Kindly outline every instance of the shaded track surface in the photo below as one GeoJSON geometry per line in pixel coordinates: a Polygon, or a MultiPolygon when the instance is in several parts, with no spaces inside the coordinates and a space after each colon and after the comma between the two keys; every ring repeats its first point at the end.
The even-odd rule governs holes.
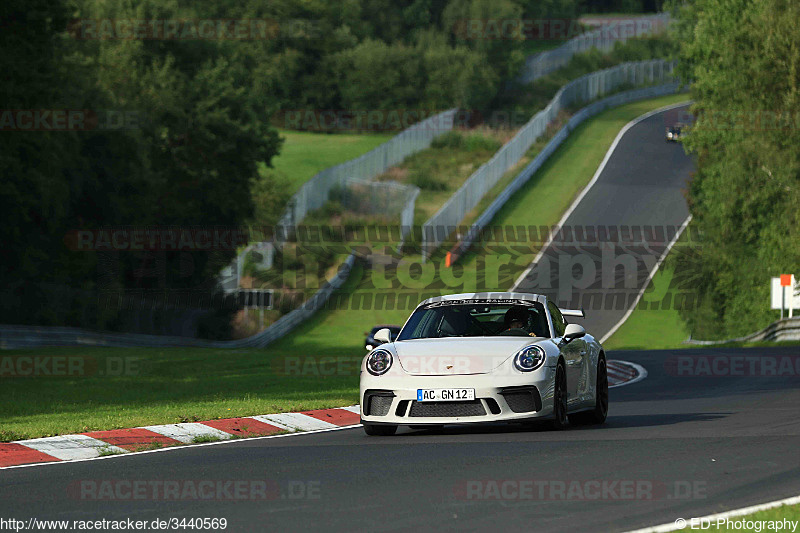
{"type": "Polygon", "coordinates": [[[665,127],[674,124],[689,105],[653,114],[632,126],[620,139],[597,180],[568,217],[563,225],[564,231],[544,250],[536,266],[514,290],[544,294],[564,307],[587,309],[587,318],[581,323],[599,339],[604,337],[633,304],[636,296],[649,280],[649,272],[666,251],[671,238],[689,215],[683,192],[694,163],[679,143],[668,143],[665,139],[665,127]]]}
{"type": "Polygon", "coordinates": [[[576,428],[558,432],[542,427],[450,427],[437,431],[403,430],[395,437],[367,437],[360,428],[269,439],[261,439],[80,462],[0,470],[0,517],[79,519],[227,517],[230,531],[307,529],[317,531],[394,530],[461,528],[472,530],[510,529],[556,531],[594,530],[620,531],[763,502],[800,493],[800,367],[800,347],[762,349],[708,349],[609,353],[610,358],[620,358],[643,365],[650,373],[645,381],[611,390],[610,416],[605,426],[576,428]],[[266,501],[258,490],[215,489],[210,500],[188,494],[180,501],[166,501],[151,489],[136,495],[125,483],[138,481],[159,487],[168,482],[198,486],[202,481],[242,483],[267,480],[266,501]],[[536,488],[529,494],[516,495],[513,488],[527,485],[544,486],[543,497],[536,488]],[[491,481],[507,482],[505,492],[493,490],[491,481]],[[626,483],[639,493],[629,498],[623,491],[626,483]],[[605,487],[597,498],[596,486],[605,487]]]}

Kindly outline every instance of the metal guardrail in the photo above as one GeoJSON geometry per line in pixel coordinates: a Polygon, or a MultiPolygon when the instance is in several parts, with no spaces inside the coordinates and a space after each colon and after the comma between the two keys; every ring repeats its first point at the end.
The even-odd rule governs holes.
{"type": "Polygon", "coordinates": [[[333,293],[341,287],[347,279],[356,259],[355,253],[351,253],[333,279],[322,286],[313,296],[297,309],[286,314],[265,330],[247,338],[229,341],[212,341],[185,337],[116,333],[104,333],[68,327],[55,327],[0,325],[0,349],[9,349],[32,348],[50,346],[75,346],[144,347],[176,347],[180,346],[218,348],[261,348],[284,336],[324,306],[333,293]]]}
{"type": "Polygon", "coordinates": [[[605,51],[612,49],[616,42],[626,42],[629,38],[655,34],[665,29],[670,20],[670,15],[666,13],[661,14],[631,18],[625,21],[635,26],[633,33],[620,25],[618,20],[613,18],[609,22],[610,27],[602,27],[596,30],[590,31],[572,39],[555,49],[538,53],[527,58],[521,74],[517,79],[522,83],[529,83],[550,73],[567,64],[575,54],[594,48],[605,51]]]}
{"type": "Polygon", "coordinates": [[[711,341],[712,340],[699,340],[690,338],[683,342],[686,344],[703,345],[714,345],[741,342],[747,342],[768,341],[772,342],[787,341],[795,341],[800,340],[800,317],[787,318],[776,321],[765,328],[759,331],[746,336],[731,339],[711,341]]]}
{"type": "Polygon", "coordinates": [[[427,257],[454,232],[465,217],[480,201],[485,194],[502,178],[506,171],[516,164],[535,141],[545,133],[547,126],[553,122],[561,110],[575,103],[591,101],[617,89],[625,84],[642,85],[674,80],[672,72],[675,63],[664,59],[625,63],[577,78],[560,89],[546,107],[535,115],[526,125],[487,162],[477,169],[434,215],[422,227],[422,245],[423,257],[427,257]]]}
{"type": "Polygon", "coordinates": [[[403,161],[406,157],[430,146],[432,140],[442,134],[452,130],[456,112],[455,108],[435,115],[413,125],[383,144],[357,158],[326,169],[318,173],[303,185],[298,192],[293,195],[286,210],[279,221],[275,239],[276,246],[281,246],[293,233],[296,227],[310,211],[320,208],[328,201],[331,191],[338,187],[344,187],[348,179],[370,180],[381,173],[403,161]]]}

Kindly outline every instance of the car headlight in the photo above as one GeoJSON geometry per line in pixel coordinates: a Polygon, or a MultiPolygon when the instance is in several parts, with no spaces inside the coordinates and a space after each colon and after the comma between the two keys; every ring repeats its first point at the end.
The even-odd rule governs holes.
{"type": "Polygon", "coordinates": [[[368,355],[366,363],[367,370],[372,374],[376,376],[382,375],[388,371],[392,364],[393,360],[391,353],[385,350],[376,350],[368,355]]]}
{"type": "Polygon", "coordinates": [[[534,345],[523,347],[514,357],[514,364],[517,369],[523,372],[529,372],[538,369],[544,364],[546,357],[544,350],[541,347],[534,345]]]}

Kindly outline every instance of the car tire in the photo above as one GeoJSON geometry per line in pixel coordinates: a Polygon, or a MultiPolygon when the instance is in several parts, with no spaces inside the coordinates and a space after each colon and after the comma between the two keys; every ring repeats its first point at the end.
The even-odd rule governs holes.
{"type": "Polygon", "coordinates": [[[397,426],[391,425],[384,425],[368,424],[364,423],[363,426],[365,433],[370,436],[391,436],[395,434],[397,430],[397,426]]]}
{"type": "Polygon", "coordinates": [[[554,404],[554,418],[552,423],[553,429],[560,430],[565,429],[569,423],[569,419],[567,413],[567,384],[565,367],[563,362],[559,361],[556,370],[556,374],[554,384],[554,394],[553,398],[554,404]]]}
{"type": "Polygon", "coordinates": [[[596,397],[595,406],[593,410],[570,415],[570,422],[577,425],[597,425],[602,424],[606,421],[608,410],[608,378],[605,358],[601,356],[598,362],[598,366],[596,380],[596,397]]]}

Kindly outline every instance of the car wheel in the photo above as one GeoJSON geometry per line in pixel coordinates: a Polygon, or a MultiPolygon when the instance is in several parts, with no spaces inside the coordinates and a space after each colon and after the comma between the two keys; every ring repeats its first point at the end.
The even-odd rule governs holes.
{"type": "Polygon", "coordinates": [[[568,424],[567,407],[567,385],[566,374],[563,362],[559,362],[556,371],[554,387],[554,413],[553,428],[559,430],[566,428],[568,424]]]}
{"type": "Polygon", "coordinates": [[[598,362],[596,388],[596,399],[595,406],[593,410],[570,415],[570,422],[583,425],[594,424],[603,424],[607,417],[609,401],[608,386],[608,378],[605,358],[601,356],[598,362]]]}
{"type": "Polygon", "coordinates": [[[391,425],[382,425],[368,424],[364,423],[363,426],[365,433],[370,436],[390,436],[395,434],[397,430],[397,426],[391,425]]]}

